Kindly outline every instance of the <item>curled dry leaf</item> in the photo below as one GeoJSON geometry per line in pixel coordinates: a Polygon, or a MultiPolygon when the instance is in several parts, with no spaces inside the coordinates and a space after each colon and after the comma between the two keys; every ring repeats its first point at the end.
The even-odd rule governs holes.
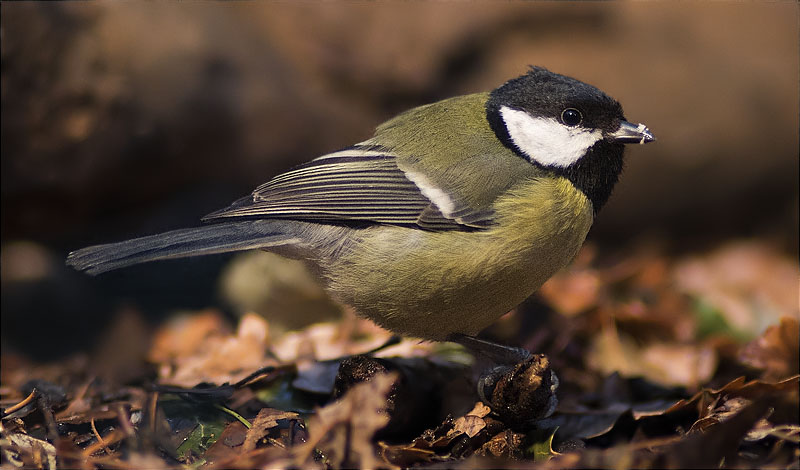
{"type": "Polygon", "coordinates": [[[173,321],[159,332],[153,349],[148,357],[159,364],[160,381],[181,386],[190,387],[202,382],[218,383],[234,383],[242,379],[254,370],[276,363],[266,355],[268,340],[268,326],[266,320],[256,314],[248,314],[242,317],[235,334],[228,334],[219,314],[208,313],[194,317],[180,317],[173,321]]]}
{"type": "Polygon", "coordinates": [[[742,409],[753,402],[743,397],[722,397],[714,403],[713,407],[708,414],[695,422],[690,429],[688,433],[703,432],[710,427],[725,421],[733,416],[742,409]]]}
{"type": "Polygon", "coordinates": [[[320,451],[331,467],[338,468],[342,467],[375,468],[379,463],[372,442],[374,433],[388,424],[390,418],[386,411],[388,395],[397,378],[396,374],[378,374],[369,381],[355,385],[340,399],[318,410],[308,423],[309,439],[305,444],[295,448],[294,455],[298,466],[302,467],[312,462],[312,454],[315,449],[320,451]]]}
{"type": "Polygon", "coordinates": [[[242,451],[245,452],[255,449],[257,442],[267,434],[269,430],[278,425],[277,421],[283,419],[297,418],[298,414],[293,412],[289,412],[268,408],[263,408],[258,413],[246,435],[243,445],[242,451]]]}
{"type": "Polygon", "coordinates": [[[302,330],[290,332],[283,335],[275,341],[271,348],[273,354],[285,363],[299,362],[303,363],[329,360],[365,352],[383,344],[391,337],[391,333],[379,328],[367,321],[360,319],[351,319],[351,325],[345,325],[341,323],[320,323],[312,325],[302,330]],[[349,332],[347,326],[351,327],[349,332]]]}
{"type": "Polygon", "coordinates": [[[723,396],[732,397],[740,397],[753,400],[764,395],[790,393],[796,392],[800,383],[800,376],[794,376],[778,382],[769,382],[758,380],[746,381],[745,377],[738,377],[719,389],[705,389],[698,392],[689,399],[680,400],[665,411],[666,414],[692,407],[699,409],[702,418],[708,415],[719,398],[723,396]]]}
{"type": "Polygon", "coordinates": [[[224,334],[229,334],[230,329],[218,311],[212,310],[207,310],[200,312],[189,312],[175,316],[159,329],[154,336],[153,343],[148,355],[148,360],[157,364],[168,363],[178,358],[189,356],[197,352],[208,338],[224,334]]]}
{"type": "Polygon", "coordinates": [[[30,468],[41,468],[51,470],[56,470],[56,449],[53,445],[46,441],[34,438],[26,434],[16,433],[9,433],[4,435],[6,442],[2,447],[3,459],[17,467],[30,468]]]}
{"type": "Polygon", "coordinates": [[[737,412],[724,422],[705,433],[697,433],[692,435],[640,440],[604,448],[588,448],[578,453],[567,453],[551,459],[548,465],[539,468],[710,468],[748,468],[752,466],[741,460],[741,454],[737,455],[739,444],[753,424],[764,415],[769,403],[764,400],[758,400],[737,412]]]}
{"type": "Polygon", "coordinates": [[[474,408],[464,416],[456,419],[451,430],[448,434],[452,434],[463,433],[467,435],[471,438],[478,434],[483,429],[487,426],[484,418],[491,412],[491,408],[486,405],[482,402],[477,402],[474,408]]]}
{"type": "Polygon", "coordinates": [[[480,455],[496,457],[508,459],[520,459],[523,455],[523,451],[522,447],[526,435],[509,429],[505,429],[495,435],[487,442],[481,446],[476,453],[480,455]]]}
{"type": "Polygon", "coordinates": [[[449,416],[436,428],[426,430],[418,437],[406,444],[388,444],[383,441],[379,442],[381,455],[385,461],[392,465],[400,467],[408,467],[435,462],[445,462],[457,460],[475,453],[479,455],[490,455],[494,447],[485,449],[481,448],[490,437],[503,432],[504,424],[497,420],[489,417],[490,408],[481,402],[477,402],[470,412],[455,420],[449,416]]]}
{"type": "Polygon", "coordinates": [[[677,442],[664,452],[669,467],[676,468],[720,468],[722,462],[729,464],[736,461],[739,444],[756,422],[767,413],[771,402],[769,398],[763,397],[752,402],[739,402],[720,423],[706,432],[694,433],[677,442]]]}
{"type": "Polygon", "coordinates": [[[780,324],[769,327],[760,337],[744,346],[740,353],[739,358],[742,362],[755,368],[764,370],[763,379],[768,380],[781,379],[798,373],[800,358],[800,322],[795,318],[786,316],[781,318],[780,324]]]}

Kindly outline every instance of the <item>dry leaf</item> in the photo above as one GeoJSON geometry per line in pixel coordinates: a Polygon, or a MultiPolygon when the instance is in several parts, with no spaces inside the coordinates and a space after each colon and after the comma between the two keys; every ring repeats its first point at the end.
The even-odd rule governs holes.
{"type": "Polygon", "coordinates": [[[392,335],[387,331],[376,327],[370,321],[362,319],[354,319],[353,331],[347,332],[342,323],[320,323],[312,325],[302,330],[287,333],[276,340],[271,349],[274,355],[285,363],[317,361],[329,360],[365,352],[384,344],[392,335]]]}
{"type": "Polygon", "coordinates": [[[566,316],[574,316],[597,305],[601,288],[600,280],[596,271],[591,269],[561,272],[552,277],[540,288],[539,293],[555,310],[566,316]]]}
{"type": "Polygon", "coordinates": [[[523,453],[522,446],[526,435],[507,429],[494,436],[476,452],[480,455],[485,455],[510,459],[518,459],[522,457],[523,453]]]}
{"type": "Polygon", "coordinates": [[[712,347],[701,344],[688,344],[657,342],[641,345],[632,338],[617,331],[612,322],[608,322],[600,334],[594,338],[587,360],[590,367],[607,375],[616,372],[625,377],[644,377],[652,381],[667,385],[678,385],[695,388],[709,380],[717,367],[717,355],[712,347]]]}
{"type": "MultiPolygon", "coordinates": [[[[753,400],[770,394],[797,391],[800,380],[800,376],[795,376],[775,383],[758,380],[747,381],[743,376],[735,379],[719,389],[705,389],[700,391],[688,399],[680,400],[669,408],[663,412],[667,414],[689,407],[699,407],[702,411],[707,407],[702,404],[707,404],[724,395],[731,397],[741,397],[753,400]]],[[[708,415],[706,414],[700,416],[703,417],[708,415]]]]}
{"type": "Polygon", "coordinates": [[[56,449],[53,445],[46,441],[34,438],[26,434],[14,433],[9,433],[4,436],[10,445],[3,445],[2,450],[3,455],[7,461],[12,463],[18,467],[29,467],[32,463],[38,468],[45,468],[52,470],[56,470],[56,449]]]}
{"type": "Polygon", "coordinates": [[[453,427],[448,434],[454,434],[463,433],[471,438],[478,434],[483,429],[486,427],[486,423],[483,418],[491,412],[491,408],[486,405],[482,402],[477,402],[474,408],[464,416],[455,420],[453,427]]]}
{"type": "Polygon", "coordinates": [[[289,412],[268,408],[263,408],[258,413],[246,435],[241,452],[247,452],[256,448],[257,441],[267,435],[268,431],[278,425],[277,421],[283,419],[297,418],[298,414],[293,412],[289,412]]]}
{"type": "Polygon", "coordinates": [[[375,468],[379,463],[371,440],[375,432],[386,426],[390,418],[387,412],[387,396],[397,378],[397,374],[381,374],[374,376],[371,380],[355,385],[340,399],[318,410],[315,416],[310,419],[308,427],[309,439],[305,444],[296,448],[294,452],[297,465],[301,467],[310,462],[313,450],[318,448],[326,458],[330,466],[336,468],[342,467],[375,468]]]}
{"type": "Polygon", "coordinates": [[[173,322],[159,333],[159,337],[150,357],[160,362],[159,373],[161,381],[180,386],[191,387],[202,382],[218,383],[234,383],[245,377],[254,370],[277,363],[266,355],[268,340],[268,324],[262,317],[254,314],[247,314],[241,318],[236,333],[232,335],[225,333],[222,322],[213,314],[209,313],[201,316],[197,320],[182,318],[173,322]],[[177,344],[171,349],[165,344],[174,339],[177,344]]]}
{"type": "Polygon", "coordinates": [[[738,358],[744,363],[759,369],[764,369],[763,379],[768,380],[781,379],[798,373],[800,358],[800,322],[795,318],[786,316],[781,318],[779,325],[769,327],[760,337],[744,346],[738,358]]]}
{"type": "Polygon", "coordinates": [[[677,264],[673,272],[674,277],[679,289],[710,304],[723,315],[728,324],[741,331],[752,332],[762,332],[768,325],[777,323],[780,317],[787,315],[800,319],[800,311],[797,300],[799,271],[796,261],[781,255],[763,243],[753,242],[735,242],[724,246],[709,255],[692,257],[677,264]]]}
{"type": "Polygon", "coordinates": [[[218,311],[214,310],[207,310],[200,312],[194,312],[178,315],[170,319],[166,324],[161,326],[154,336],[153,345],[148,355],[148,360],[158,364],[168,362],[176,358],[189,356],[196,353],[208,338],[228,333],[230,329],[218,311]]]}

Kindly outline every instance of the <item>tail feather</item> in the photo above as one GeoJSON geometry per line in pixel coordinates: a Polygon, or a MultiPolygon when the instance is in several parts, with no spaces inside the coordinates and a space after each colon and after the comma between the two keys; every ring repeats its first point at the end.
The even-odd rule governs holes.
{"type": "Polygon", "coordinates": [[[76,269],[94,275],[108,271],[150,261],[229,252],[291,244],[298,241],[295,237],[280,230],[281,224],[266,224],[260,221],[246,221],[234,223],[227,223],[177,230],[116,243],[92,246],[69,253],[66,263],[76,269]]]}

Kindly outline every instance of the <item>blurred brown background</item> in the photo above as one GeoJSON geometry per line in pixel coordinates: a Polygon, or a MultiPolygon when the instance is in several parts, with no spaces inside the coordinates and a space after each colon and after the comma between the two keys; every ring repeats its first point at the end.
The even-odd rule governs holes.
{"type": "Polygon", "coordinates": [[[87,331],[103,325],[103,313],[125,301],[154,314],[168,309],[204,307],[215,302],[215,282],[226,256],[141,266],[92,280],[63,267],[65,253],[82,246],[191,225],[286,168],[368,137],[374,126],[404,109],[454,95],[491,89],[537,64],[595,85],[621,101],[630,121],[646,123],[659,139],[653,146],[628,148],[628,170],[590,235],[603,250],[620,252],[640,240],[658,240],[673,251],[704,250],[731,238],[764,237],[796,257],[798,228],[798,11],[796,3],[440,3],[384,4],[196,3],[2,3],[2,343],[51,350],[74,346],[76,330],[87,331]]]}

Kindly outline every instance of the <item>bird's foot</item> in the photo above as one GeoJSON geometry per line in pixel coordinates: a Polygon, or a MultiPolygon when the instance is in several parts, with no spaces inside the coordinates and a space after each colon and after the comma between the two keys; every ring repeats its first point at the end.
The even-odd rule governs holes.
{"type": "Polygon", "coordinates": [[[504,422],[512,426],[522,426],[528,423],[548,417],[555,411],[558,402],[555,393],[559,383],[557,376],[551,368],[547,356],[540,354],[533,354],[525,349],[503,345],[464,335],[452,335],[450,340],[488,358],[499,365],[482,374],[478,381],[477,391],[481,400],[492,408],[504,422]]]}

